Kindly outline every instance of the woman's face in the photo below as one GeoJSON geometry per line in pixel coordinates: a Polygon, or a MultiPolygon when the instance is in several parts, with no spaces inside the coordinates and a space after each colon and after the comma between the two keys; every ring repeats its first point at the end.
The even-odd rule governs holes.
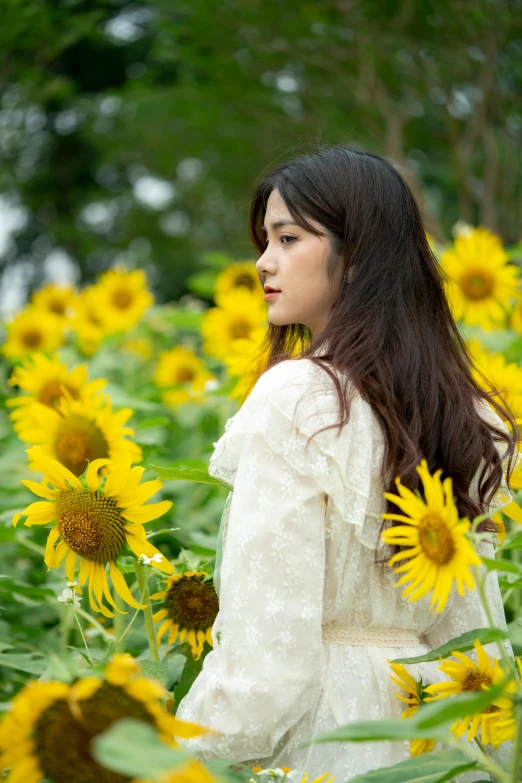
{"type": "Polygon", "coordinates": [[[274,189],[269,197],[264,221],[267,245],[256,265],[262,284],[276,289],[280,292],[267,298],[268,314],[269,321],[275,325],[303,324],[308,327],[313,337],[324,328],[337,296],[343,273],[343,265],[339,263],[330,284],[327,275],[327,261],[329,254],[333,252],[330,239],[321,225],[311,220],[311,224],[326,235],[317,236],[295,224],[278,190],[274,189]]]}

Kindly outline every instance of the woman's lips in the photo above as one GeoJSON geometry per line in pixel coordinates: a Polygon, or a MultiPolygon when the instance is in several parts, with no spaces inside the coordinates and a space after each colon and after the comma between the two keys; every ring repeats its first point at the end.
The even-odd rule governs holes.
{"type": "Polygon", "coordinates": [[[276,297],[279,293],[282,293],[279,291],[271,291],[266,293],[265,293],[264,297],[265,301],[270,301],[276,297]]]}

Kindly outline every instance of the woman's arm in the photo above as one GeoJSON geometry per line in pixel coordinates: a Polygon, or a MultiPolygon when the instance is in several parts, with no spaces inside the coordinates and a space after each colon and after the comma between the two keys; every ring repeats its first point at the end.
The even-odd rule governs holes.
{"type": "Polygon", "coordinates": [[[269,445],[263,431],[255,431],[245,434],[229,511],[228,528],[221,569],[220,610],[213,628],[214,648],[206,657],[202,671],[178,709],[178,716],[215,730],[220,734],[191,741],[186,747],[203,758],[230,757],[238,761],[256,759],[271,755],[278,740],[315,704],[320,684],[323,648],[321,631],[325,558],[324,531],[324,495],[314,478],[312,465],[308,475],[294,469],[288,459],[269,445]]]}

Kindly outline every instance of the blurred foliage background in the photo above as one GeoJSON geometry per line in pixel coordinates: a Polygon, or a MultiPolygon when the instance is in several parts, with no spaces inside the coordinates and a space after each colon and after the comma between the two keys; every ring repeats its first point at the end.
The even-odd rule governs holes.
{"type": "Polygon", "coordinates": [[[0,36],[0,201],[5,235],[0,244],[4,291],[16,283],[30,291],[59,273],[65,262],[71,276],[86,283],[118,261],[145,269],[160,301],[174,300],[192,290],[190,278],[216,250],[238,260],[253,257],[246,230],[249,199],[256,177],[291,153],[312,151],[320,144],[345,143],[388,157],[408,180],[423,210],[427,230],[442,242],[457,219],[489,227],[508,244],[519,241],[521,209],[522,63],[522,0],[386,0],[321,0],[299,3],[284,0],[140,0],[3,0],[0,36]]]}

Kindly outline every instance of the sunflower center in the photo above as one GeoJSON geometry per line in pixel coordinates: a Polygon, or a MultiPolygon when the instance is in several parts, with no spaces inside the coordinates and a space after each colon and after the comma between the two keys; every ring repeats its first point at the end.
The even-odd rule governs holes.
{"type": "Polygon", "coordinates": [[[232,339],[237,339],[250,337],[249,336],[252,330],[252,326],[250,322],[246,321],[237,320],[231,324],[230,333],[232,339]]]}
{"type": "Polygon", "coordinates": [[[54,313],[58,315],[64,315],[66,308],[66,304],[65,300],[59,299],[52,299],[49,303],[49,310],[54,313]]]}
{"type": "Polygon", "coordinates": [[[79,397],[77,390],[62,382],[56,381],[51,381],[42,388],[38,396],[40,402],[52,408],[56,408],[58,401],[64,397],[63,389],[65,388],[73,399],[78,399],[79,397]]]}
{"type": "Polygon", "coordinates": [[[25,347],[29,349],[35,349],[40,347],[42,343],[43,339],[43,334],[40,330],[36,329],[28,329],[23,332],[21,340],[25,347]]]}
{"type": "Polygon", "coordinates": [[[88,322],[92,325],[96,327],[100,327],[104,324],[98,314],[91,310],[90,310],[86,312],[86,317],[88,322]]]}
{"type": "Polygon", "coordinates": [[[213,625],[219,607],[218,598],[211,580],[203,582],[204,575],[200,574],[184,575],[178,580],[172,582],[167,592],[165,604],[170,619],[181,628],[198,631],[205,631],[213,625]]]}
{"type": "Polygon", "coordinates": [[[112,297],[112,301],[115,307],[122,310],[128,309],[133,301],[133,296],[132,292],[125,288],[121,288],[114,291],[112,297]]]}
{"type": "Polygon", "coordinates": [[[470,299],[481,299],[491,295],[494,285],[494,280],[492,276],[484,271],[478,272],[472,272],[462,277],[460,281],[460,285],[466,297],[470,299]]]}
{"type": "Polygon", "coordinates": [[[125,521],[118,511],[116,501],[98,492],[93,493],[75,489],[60,492],[56,500],[56,520],[58,531],[71,550],[87,560],[102,564],[115,560],[122,550],[125,542],[125,521]]]}
{"type": "Polygon", "coordinates": [[[195,373],[191,368],[185,367],[181,367],[176,370],[175,375],[175,383],[182,383],[192,381],[194,377],[195,373]]]}
{"type": "Polygon", "coordinates": [[[241,274],[236,278],[235,283],[235,287],[244,287],[250,290],[254,290],[255,283],[252,277],[246,274],[241,274]]]}
{"type": "Polygon", "coordinates": [[[44,711],[36,724],[34,734],[35,754],[46,779],[56,783],[114,783],[127,783],[131,778],[108,770],[98,765],[91,755],[90,750],[91,740],[118,720],[129,717],[154,725],[154,719],[143,704],[127,694],[125,690],[105,682],[91,698],[77,703],[81,713],[81,722],[74,717],[66,700],[57,701],[44,711]]]}
{"type": "Polygon", "coordinates": [[[59,462],[77,476],[81,475],[87,467],[87,460],[92,461],[96,459],[108,457],[108,445],[103,434],[93,423],[83,416],[73,414],[64,418],[59,426],[54,445],[55,452],[59,462]]]}
{"type": "Polygon", "coordinates": [[[453,557],[455,550],[454,540],[450,531],[445,523],[438,514],[431,514],[429,513],[422,518],[419,524],[419,544],[427,558],[438,565],[443,565],[449,562],[453,557]]]}
{"type": "Polygon", "coordinates": [[[482,686],[490,687],[492,683],[490,678],[486,674],[478,672],[472,670],[468,670],[465,678],[462,684],[462,690],[465,692],[469,692],[482,690],[482,686]]]}

